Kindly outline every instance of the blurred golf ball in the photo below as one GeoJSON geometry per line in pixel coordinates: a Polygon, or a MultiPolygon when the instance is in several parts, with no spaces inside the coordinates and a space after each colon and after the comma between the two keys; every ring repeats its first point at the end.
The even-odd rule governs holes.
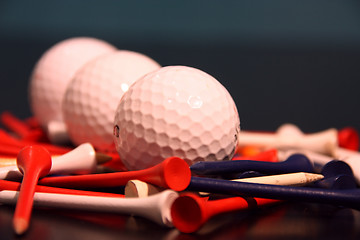
{"type": "Polygon", "coordinates": [[[189,165],[199,161],[211,161],[228,160],[232,158],[237,144],[237,136],[240,130],[240,121],[235,103],[226,89],[214,78],[201,70],[184,66],[168,66],[148,74],[135,82],[123,96],[117,108],[114,123],[114,139],[116,148],[126,167],[130,170],[144,169],[156,165],[168,157],[175,156],[185,159],[189,165]]]}
{"type": "Polygon", "coordinates": [[[140,53],[130,51],[120,50],[99,57],[87,63],[79,69],[69,84],[63,100],[62,107],[64,121],[70,138],[73,143],[77,145],[87,142],[91,143],[96,149],[104,151],[115,151],[114,141],[112,136],[115,111],[120,99],[132,83],[147,73],[159,69],[161,66],[151,58],[140,53]]]}
{"type": "Polygon", "coordinates": [[[56,44],[45,52],[41,57],[35,66],[30,80],[29,91],[31,108],[34,115],[44,128],[51,121],[62,121],[61,106],[62,99],[68,84],[77,70],[88,61],[96,57],[116,50],[116,48],[108,43],[98,39],[86,37],[79,37],[64,40],[56,44]]]}

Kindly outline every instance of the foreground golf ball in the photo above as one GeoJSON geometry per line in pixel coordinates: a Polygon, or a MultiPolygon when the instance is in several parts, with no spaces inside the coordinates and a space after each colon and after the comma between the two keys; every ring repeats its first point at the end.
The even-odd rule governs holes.
{"type": "Polygon", "coordinates": [[[120,50],[99,57],[85,64],[75,75],[73,79],[69,84],[64,97],[62,107],[64,121],[70,138],[74,144],[78,145],[87,142],[91,143],[95,148],[104,151],[115,151],[114,141],[112,136],[114,116],[116,109],[121,97],[128,89],[131,84],[144,75],[161,67],[157,62],[142,54],[136,52],[120,50]]]}
{"type": "Polygon", "coordinates": [[[172,156],[183,158],[190,165],[199,161],[211,161],[228,160],[232,158],[237,144],[237,136],[240,130],[240,122],[236,106],[228,91],[214,78],[201,70],[184,66],[168,66],[148,74],[135,82],[123,96],[116,110],[113,133],[116,148],[123,162],[129,170],[138,170],[153,166],[172,156]]]}
{"type": "Polygon", "coordinates": [[[61,102],[67,86],[75,73],[83,64],[96,57],[116,50],[115,47],[101,40],[84,37],[80,37],[78,38],[71,38],[60,42],[56,44],[44,53],[37,63],[33,71],[30,82],[29,90],[31,107],[34,115],[44,128],[51,121],[62,121],[61,108],[61,102]]]}

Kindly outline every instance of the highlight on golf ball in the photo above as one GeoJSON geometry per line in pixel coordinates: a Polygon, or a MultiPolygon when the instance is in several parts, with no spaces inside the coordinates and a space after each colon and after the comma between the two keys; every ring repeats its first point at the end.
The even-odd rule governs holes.
{"type": "Polygon", "coordinates": [[[124,93],[127,91],[131,84],[144,75],[161,67],[158,63],[149,57],[137,52],[122,50],[109,53],[90,61],[78,70],[74,77],[68,85],[62,104],[62,109],[64,121],[70,138],[75,145],[79,145],[86,142],[90,143],[97,149],[103,151],[115,151],[114,141],[112,136],[114,115],[119,101],[124,93]]]}
{"type": "Polygon", "coordinates": [[[236,105],[226,88],[210,75],[198,69],[185,66],[167,66],[147,74],[135,82],[123,96],[120,101],[115,114],[113,134],[116,148],[126,167],[130,170],[144,169],[155,165],[172,156],[183,158],[189,165],[201,161],[213,161],[230,160],[233,156],[237,143],[237,136],[240,130],[240,121],[236,105]]]}

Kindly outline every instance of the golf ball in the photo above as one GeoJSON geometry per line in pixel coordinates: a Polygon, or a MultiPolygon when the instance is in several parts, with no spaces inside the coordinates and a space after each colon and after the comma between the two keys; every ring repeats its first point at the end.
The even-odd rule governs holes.
{"type": "Polygon", "coordinates": [[[153,166],[172,156],[183,158],[190,165],[199,161],[211,161],[228,160],[232,158],[237,144],[237,136],[240,130],[240,121],[235,103],[225,87],[209,74],[195,68],[183,66],[167,66],[146,75],[134,83],[122,97],[116,110],[113,130],[115,146],[126,167],[130,170],[139,170],[153,166]]]}
{"type": "Polygon", "coordinates": [[[62,99],[68,84],[77,70],[84,64],[90,60],[96,57],[109,52],[115,51],[117,49],[107,42],[93,38],[85,37],[77,37],[64,40],[56,44],[45,52],[38,61],[34,68],[30,81],[29,90],[31,108],[34,115],[44,128],[51,121],[62,121],[61,106],[62,99]]]}
{"type": "Polygon", "coordinates": [[[87,142],[91,143],[96,149],[103,151],[115,151],[114,141],[112,136],[114,116],[116,109],[121,97],[128,89],[131,84],[144,75],[161,67],[158,63],[149,57],[139,53],[131,51],[119,50],[99,57],[90,61],[80,68],[74,76],[67,88],[62,105],[63,116],[69,137],[74,144],[78,145],[87,142]]]}

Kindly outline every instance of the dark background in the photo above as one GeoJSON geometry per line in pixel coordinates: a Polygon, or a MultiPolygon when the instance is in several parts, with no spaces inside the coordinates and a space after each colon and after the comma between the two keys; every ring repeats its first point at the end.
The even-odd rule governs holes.
{"type": "MultiPolygon", "coordinates": [[[[51,1],[42,0],[24,1],[0,0],[0,112],[7,110],[22,118],[31,116],[27,91],[30,74],[36,62],[45,51],[58,42],[70,37],[89,36],[105,40],[119,48],[137,51],[148,55],[163,65],[185,65],[199,68],[214,76],[229,90],[237,105],[243,130],[274,130],[282,124],[288,122],[295,123],[305,132],[320,131],[331,127],[340,128],[350,125],[360,130],[359,90],[360,68],[360,1],[329,0],[295,1],[291,0],[271,1],[267,0],[255,1],[175,0],[149,1],[92,0],[82,1],[73,0],[51,1]]],[[[221,227],[204,234],[182,235],[174,230],[163,229],[146,220],[135,228],[127,226],[128,216],[77,215],[70,211],[43,210],[35,209],[32,216],[32,224],[28,234],[23,238],[15,237],[11,224],[14,207],[0,205],[0,239],[7,239],[127,239],[302,239],[358,239],[360,234],[359,224],[360,212],[350,209],[334,208],[324,205],[297,203],[291,203],[256,212],[235,213],[214,219],[213,224],[221,227]],[[87,216],[92,220],[77,220],[87,216]]]]}
{"type": "Polygon", "coordinates": [[[31,116],[27,91],[30,74],[35,63],[46,50],[56,43],[67,38],[79,36],[91,36],[110,42],[120,49],[126,49],[140,52],[148,55],[163,65],[185,65],[195,67],[207,72],[216,78],[229,90],[237,105],[240,116],[242,129],[274,130],[284,122],[296,123],[304,132],[319,131],[331,127],[341,128],[345,126],[353,126],[360,130],[359,92],[360,34],[360,3],[356,1],[291,1],[287,0],[277,1],[213,1],[124,1],[112,0],[98,1],[94,0],[82,1],[67,0],[57,1],[19,1],[1,0],[0,5],[0,79],[2,84],[0,88],[0,111],[8,110],[22,118],[31,116]]]}

